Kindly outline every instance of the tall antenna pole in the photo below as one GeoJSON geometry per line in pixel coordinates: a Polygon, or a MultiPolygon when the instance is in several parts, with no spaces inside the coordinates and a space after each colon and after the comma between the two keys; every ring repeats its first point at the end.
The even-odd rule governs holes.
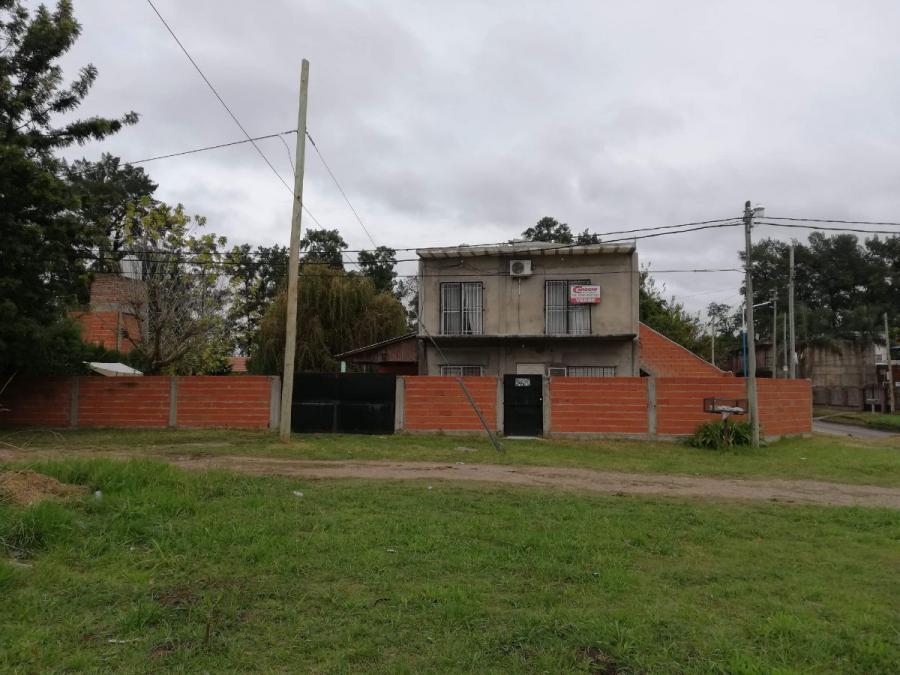
{"type": "Polygon", "coordinates": [[[752,245],[751,232],[753,221],[753,210],[749,200],[745,204],[744,218],[745,240],[745,262],[746,324],[747,356],[745,364],[745,374],[747,378],[747,392],[752,432],[752,447],[758,448],[760,443],[760,432],[756,374],[756,348],[754,322],[752,271],[752,245]]]}
{"type": "Polygon", "coordinates": [[[795,323],[794,300],[795,285],[794,256],[794,245],[792,241],[790,248],[789,255],[789,278],[788,307],[790,330],[790,345],[788,357],[789,367],[789,376],[792,380],[796,378],[796,362],[795,323]]]}
{"type": "Polygon", "coordinates": [[[302,59],[295,157],[295,170],[289,257],[284,362],[282,378],[281,406],[279,432],[280,439],[285,442],[290,441],[291,419],[295,363],[299,272],[299,252],[301,233],[302,202],[305,153],[309,64],[308,60],[302,59]]]}

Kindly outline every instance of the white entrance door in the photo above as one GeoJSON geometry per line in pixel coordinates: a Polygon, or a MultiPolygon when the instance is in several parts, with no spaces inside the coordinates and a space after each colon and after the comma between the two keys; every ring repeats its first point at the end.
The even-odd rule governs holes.
{"type": "Polygon", "coordinates": [[[525,375],[544,375],[546,369],[544,363],[516,363],[516,374],[525,375]]]}

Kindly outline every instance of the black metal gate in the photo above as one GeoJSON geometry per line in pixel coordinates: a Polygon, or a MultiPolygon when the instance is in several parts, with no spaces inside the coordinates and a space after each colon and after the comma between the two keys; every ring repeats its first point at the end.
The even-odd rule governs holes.
{"type": "Polygon", "coordinates": [[[305,373],[295,375],[292,406],[292,431],[304,433],[337,433],[394,434],[396,376],[388,374],[348,373],[305,373]]]}
{"type": "Polygon", "coordinates": [[[543,377],[539,375],[504,375],[504,435],[509,436],[541,436],[543,432],[543,377]]]}

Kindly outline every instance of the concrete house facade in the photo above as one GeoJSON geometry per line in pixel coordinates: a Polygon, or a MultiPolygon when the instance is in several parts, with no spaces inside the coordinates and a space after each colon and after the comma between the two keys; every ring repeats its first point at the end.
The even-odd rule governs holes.
{"type": "Polygon", "coordinates": [[[419,292],[418,367],[420,375],[483,375],[534,374],[553,376],[638,376],[640,372],[638,297],[640,268],[634,245],[600,244],[573,246],[535,242],[519,242],[499,245],[445,247],[419,249],[419,292]]]}

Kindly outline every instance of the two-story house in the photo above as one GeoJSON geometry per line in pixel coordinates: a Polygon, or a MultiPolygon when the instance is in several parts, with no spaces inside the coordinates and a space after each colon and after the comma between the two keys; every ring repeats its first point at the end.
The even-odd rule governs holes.
{"type": "Polygon", "coordinates": [[[428,248],[419,250],[419,288],[418,371],[424,375],[482,375],[535,374],[555,376],[636,376],[640,374],[639,334],[639,264],[634,244],[600,244],[573,246],[536,242],[518,242],[508,244],[428,248]]]}

